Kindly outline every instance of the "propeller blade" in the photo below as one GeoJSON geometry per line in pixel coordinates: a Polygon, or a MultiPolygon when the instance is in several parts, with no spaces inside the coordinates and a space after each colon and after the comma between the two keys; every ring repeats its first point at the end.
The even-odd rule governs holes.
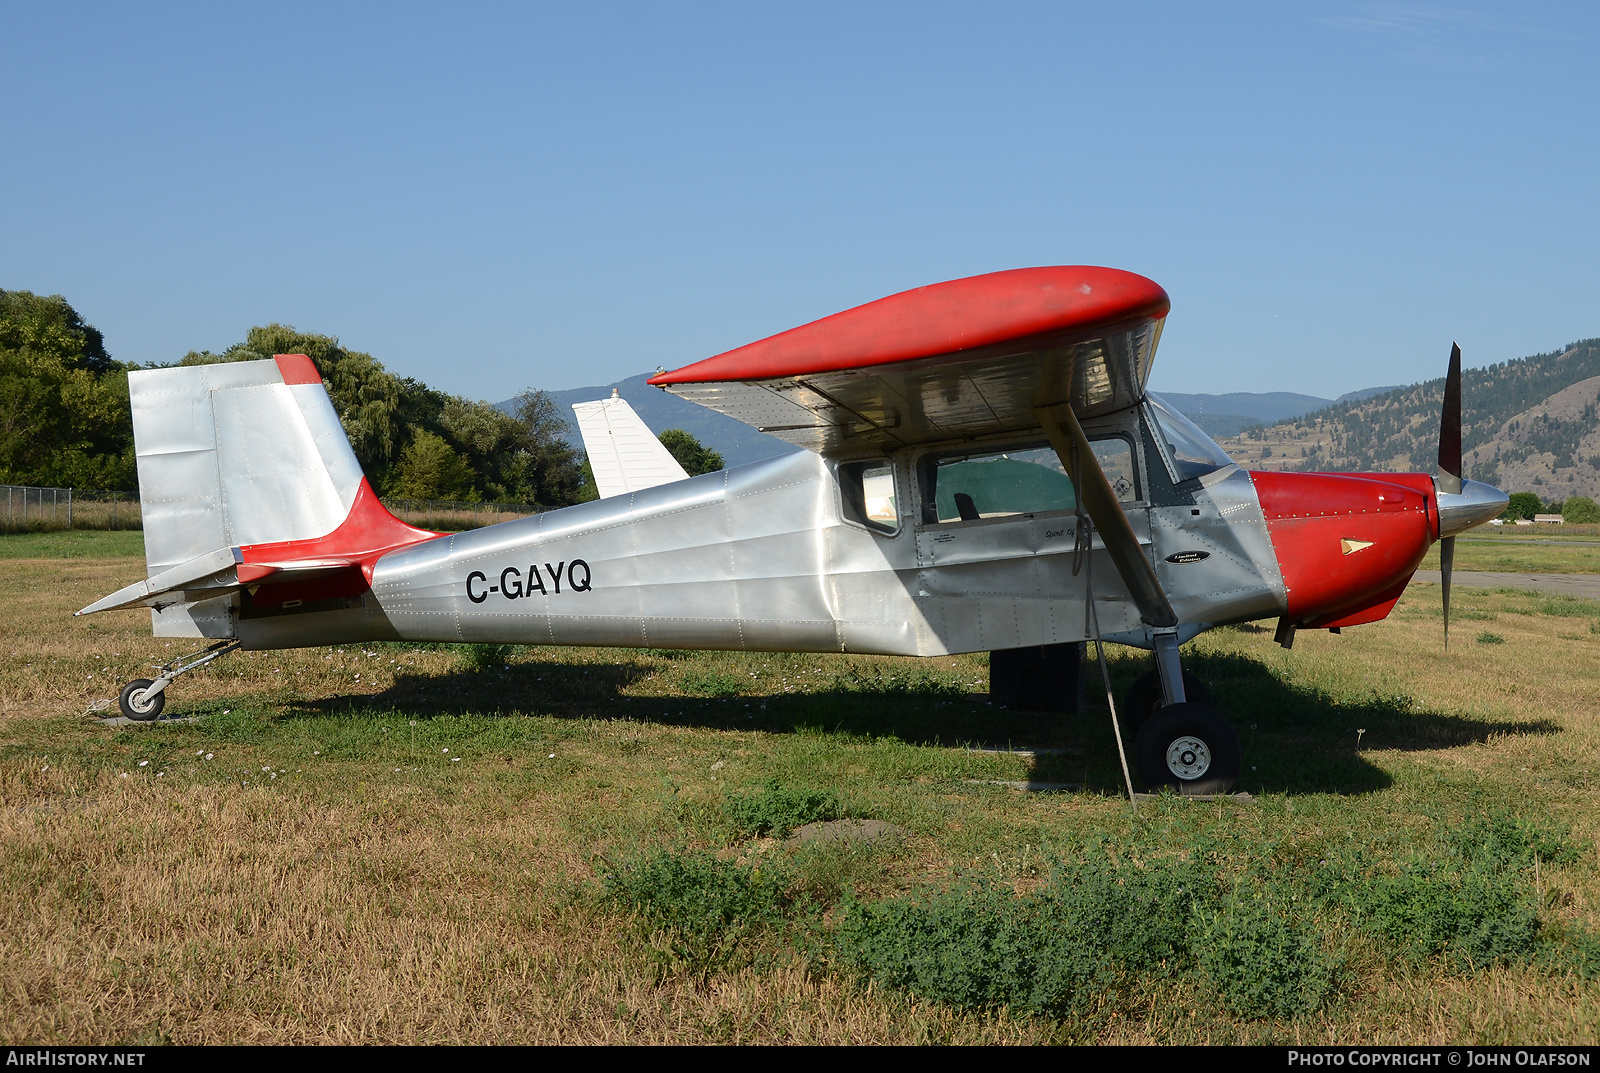
{"type": "Polygon", "coordinates": [[[1035,407],[1035,412],[1066,472],[1081,474],[1083,487],[1075,491],[1100,534],[1111,559],[1146,623],[1160,628],[1177,625],[1178,619],[1143,548],[1138,541],[1116,495],[1110,485],[1070,404],[1060,403],[1055,405],[1035,407]],[[1076,467],[1072,464],[1075,453],[1080,464],[1076,467]]]}
{"type": "Polygon", "coordinates": [[[1448,650],[1448,634],[1451,586],[1453,566],[1453,556],[1455,544],[1455,537],[1446,537],[1440,541],[1441,574],[1443,601],[1444,647],[1448,650]]]}
{"type": "Polygon", "coordinates": [[[1461,352],[1459,346],[1453,343],[1444,392],[1441,420],[1438,462],[1440,490],[1458,495],[1462,489],[1463,468],[1462,459],[1461,386],[1461,352]]]}

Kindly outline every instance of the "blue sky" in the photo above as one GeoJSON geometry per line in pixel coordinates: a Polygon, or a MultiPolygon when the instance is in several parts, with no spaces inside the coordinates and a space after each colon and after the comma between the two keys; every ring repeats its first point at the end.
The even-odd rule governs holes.
{"type": "Polygon", "coordinates": [[[1600,220],[1596,207],[1600,9],[1590,4],[1418,5],[1326,2],[1253,4],[957,4],[162,5],[6,4],[0,86],[8,118],[0,168],[0,287],[66,295],[125,361],[170,361],[191,349],[221,349],[269,320],[338,336],[399,372],[468,396],[500,400],[525,386],[566,389],[687,363],[867,300],[938,280],[1031,264],[1094,263],[1140,271],[1164,285],[1175,303],[1151,385],[1175,391],[1295,391],[1320,395],[1441,375],[1453,338],[1474,366],[1600,335],[1600,220]]]}

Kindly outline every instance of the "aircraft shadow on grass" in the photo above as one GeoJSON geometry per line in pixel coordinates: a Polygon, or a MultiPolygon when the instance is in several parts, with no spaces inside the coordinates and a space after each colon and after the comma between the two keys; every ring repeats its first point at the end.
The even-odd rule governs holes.
{"type": "MultiPolygon", "coordinates": [[[[1091,792],[1122,794],[1123,784],[1100,679],[1092,659],[1085,662],[1085,704],[1079,713],[1021,711],[989,703],[987,695],[949,689],[907,667],[894,678],[836,678],[834,684],[803,693],[774,691],[775,678],[747,679],[731,673],[684,673],[680,684],[705,695],[639,696],[625,692],[636,682],[662,672],[660,666],[618,662],[515,664],[506,669],[406,675],[378,694],[296,702],[292,711],[304,716],[396,711],[423,718],[452,715],[618,719],[693,728],[787,733],[821,731],[933,746],[1050,749],[1034,758],[1031,779],[1078,785],[1091,792]]],[[[1425,751],[1483,743],[1497,736],[1557,734],[1561,728],[1551,720],[1494,721],[1420,709],[1409,696],[1373,692],[1363,700],[1341,700],[1314,688],[1283,681],[1266,663],[1242,656],[1194,654],[1186,657],[1188,669],[1210,685],[1214,705],[1234,723],[1243,745],[1244,770],[1235,789],[1252,792],[1363,794],[1388,788],[1393,779],[1362,754],[1370,750],[1425,751]]],[[[1125,659],[1112,664],[1113,687],[1119,702],[1145,665],[1125,659]]]]}

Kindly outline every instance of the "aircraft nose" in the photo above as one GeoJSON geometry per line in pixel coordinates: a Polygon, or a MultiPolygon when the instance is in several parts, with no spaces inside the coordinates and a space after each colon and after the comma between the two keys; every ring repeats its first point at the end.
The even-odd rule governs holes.
{"type": "Polygon", "coordinates": [[[1508,506],[1509,498],[1506,493],[1490,485],[1470,480],[1463,480],[1461,493],[1438,491],[1437,498],[1441,537],[1449,537],[1499,516],[1508,506]]]}

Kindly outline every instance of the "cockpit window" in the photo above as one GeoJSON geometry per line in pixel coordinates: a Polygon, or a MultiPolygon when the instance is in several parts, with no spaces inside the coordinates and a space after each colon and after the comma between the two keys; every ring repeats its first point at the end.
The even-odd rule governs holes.
{"type": "Polygon", "coordinates": [[[1232,459],[1205,433],[1185,416],[1152,393],[1147,397],[1162,440],[1176,468],[1179,482],[1200,477],[1233,463],[1232,459]]]}
{"type": "Polygon", "coordinates": [[[943,522],[1072,509],[1076,503],[1072,485],[1050,447],[940,458],[934,473],[937,520],[943,522]]]}
{"type": "MultiPolygon", "coordinates": [[[[925,524],[969,521],[1075,509],[1076,499],[1073,484],[1051,446],[1027,446],[996,452],[935,456],[922,462],[925,524]]],[[[1139,500],[1137,468],[1131,443],[1119,435],[1090,441],[1093,452],[1119,501],[1127,504],[1139,500]]]]}
{"type": "Polygon", "coordinates": [[[893,468],[888,462],[859,462],[842,464],[838,471],[844,514],[848,520],[884,534],[893,534],[899,530],[899,514],[893,468]]]}

